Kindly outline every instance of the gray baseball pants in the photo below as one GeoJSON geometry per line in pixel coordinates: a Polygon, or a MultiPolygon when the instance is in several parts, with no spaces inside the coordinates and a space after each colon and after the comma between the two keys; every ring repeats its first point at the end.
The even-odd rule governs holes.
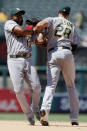
{"type": "Polygon", "coordinates": [[[26,113],[27,118],[29,118],[33,116],[33,112],[37,112],[38,108],[38,106],[40,99],[41,87],[38,75],[37,74],[36,70],[34,66],[32,66],[32,61],[31,59],[17,58],[9,58],[8,61],[8,67],[10,75],[10,77],[12,81],[15,93],[16,93],[17,100],[18,100],[21,107],[24,113],[25,115],[26,113]],[[31,93],[32,99],[32,109],[31,111],[31,107],[28,103],[26,98],[24,94],[24,79],[27,82],[28,86],[31,90],[32,94],[31,93]]]}
{"type": "Polygon", "coordinates": [[[60,71],[62,72],[65,82],[67,87],[69,99],[70,105],[70,118],[72,122],[72,120],[76,120],[78,119],[79,109],[79,102],[75,86],[75,68],[74,59],[71,51],[67,49],[56,49],[48,53],[47,74],[47,84],[45,92],[43,99],[42,106],[41,105],[41,110],[43,109],[47,111],[48,112],[50,111],[53,98],[53,94],[54,95],[58,80],[59,79],[60,71]]]}

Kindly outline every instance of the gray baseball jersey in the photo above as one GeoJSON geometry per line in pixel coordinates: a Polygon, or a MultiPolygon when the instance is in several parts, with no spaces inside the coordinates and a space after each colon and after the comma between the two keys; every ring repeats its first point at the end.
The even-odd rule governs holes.
{"type": "Polygon", "coordinates": [[[18,37],[13,34],[12,31],[13,28],[18,25],[15,21],[11,20],[8,20],[5,24],[4,28],[5,32],[6,41],[7,47],[7,51],[8,55],[14,55],[18,53],[19,52],[27,52],[31,51],[31,48],[28,48],[28,44],[27,46],[28,43],[26,38],[24,37],[18,37]]]}
{"type": "Polygon", "coordinates": [[[71,48],[71,43],[74,44],[80,44],[80,39],[77,33],[73,24],[68,20],[62,17],[51,17],[44,19],[44,20],[48,22],[49,26],[48,39],[48,49],[59,46],[62,46],[63,45],[71,48]]]}

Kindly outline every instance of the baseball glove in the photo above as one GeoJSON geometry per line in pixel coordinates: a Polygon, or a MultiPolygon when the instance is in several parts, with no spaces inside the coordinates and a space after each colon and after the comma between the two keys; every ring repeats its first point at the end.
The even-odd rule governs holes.
{"type": "Polygon", "coordinates": [[[44,34],[40,33],[39,32],[37,39],[35,40],[35,44],[42,47],[46,48],[47,46],[48,40],[44,34]]]}
{"type": "Polygon", "coordinates": [[[40,22],[39,18],[30,18],[26,20],[26,24],[36,26],[37,23],[40,22]]]}

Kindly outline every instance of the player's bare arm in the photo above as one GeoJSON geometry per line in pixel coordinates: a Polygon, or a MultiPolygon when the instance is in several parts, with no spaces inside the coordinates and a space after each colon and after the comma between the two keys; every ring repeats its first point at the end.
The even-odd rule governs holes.
{"type": "Polygon", "coordinates": [[[48,28],[48,23],[44,20],[41,21],[35,26],[33,30],[35,30],[33,31],[37,33],[40,32],[42,29],[47,28],[48,28]]]}
{"type": "Polygon", "coordinates": [[[16,36],[19,36],[24,37],[33,35],[33,30],[27,30],[20,26],[15,26],[12,31],[16,36]]]}

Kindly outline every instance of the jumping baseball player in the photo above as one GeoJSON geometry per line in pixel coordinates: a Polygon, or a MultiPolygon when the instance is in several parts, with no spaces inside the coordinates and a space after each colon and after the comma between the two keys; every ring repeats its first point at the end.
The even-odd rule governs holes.
{"type": "Polygon", "coordinates": [[[14,88],[15,93],[18,101],[22,109],[28,120],[31,125],[33,125],[35,124],[34,115],[34,113],[36,117],[39,121],[40,120],[40,116],[38,104],[39,104],[41,89],[41,88],[38,76],[34,66],[32,64],[32,47],[27,44],[29,44],[27,41],[26,37],[30,37],[31,38],[33,34],[33,30],[26,30],[26,29],[22,27],[23,19],[22,15],[26,14],[25,13],[25,11],[18,8],[16,8],[11,11],[10,19],[6,21],[4,28],[5,32],[6,41],[7,45],[7,52],[8,54],[7,59],[8,67],[10,75],[10,77],[12,81],[14,88]],[[23,86],[24,80],[26,81],[28,85],[31,89],[32,93],[32,106],[28,104],[28,103],[24,94],[24,88],[23,86]]]}
{"type": "Polygon", "coordinates": [[[35,32],[40,32],[42,29],[47,27],[48,28],[48,32],[47,39],[48,37],[47,52],[48,56],[47,67],[47,84],[41,108],[41,124],[44,126],[49,126],[48,117],[50,111],[54,93],[56,88],[57,82],[59,78],[60,71],[62,72],[64,79],[65,80],[68,92],[70,105],[70,114],[71,124],[74,125],[78,125],[79,104],[78,96],[77,95],[75,85],[75,67],[74,60],[72,52],[72,48],[71,45],[73,44],[77,44],[77,46],[80,42],[79,36],[78,35],[73,24],[68,20],[67,20],[69,16],[70,12],[70,7],[64,7],[58,11],[58,17],[49,17],[45,19],[38,23],[34,29],[35,32]]]}

